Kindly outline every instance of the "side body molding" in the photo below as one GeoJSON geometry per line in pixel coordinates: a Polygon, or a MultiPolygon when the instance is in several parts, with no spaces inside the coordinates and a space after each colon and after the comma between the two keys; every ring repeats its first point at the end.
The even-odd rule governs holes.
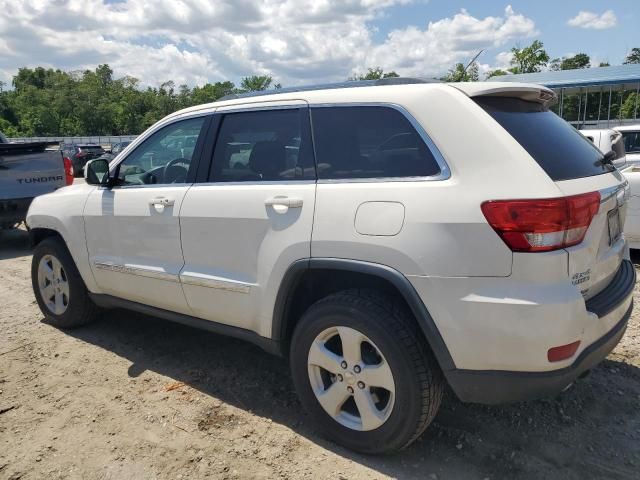
{"type": "Polygon", "coordinates": [[[296,285],[306,270],[340,270],[354,272],[378,277],[391,283],[401,294],[409,306],[425,336],[444,374],[455,369],[455,364],[433,319],[411,283],[402,273],[388,266],[364,261],[335,258],[311,258],[298,260],[291,265],[284,277],[279,290],[274,309],[272,333],[272,339],[281,345],[285,345],[284,338],[287,332],[288,311],[296,285]]]}

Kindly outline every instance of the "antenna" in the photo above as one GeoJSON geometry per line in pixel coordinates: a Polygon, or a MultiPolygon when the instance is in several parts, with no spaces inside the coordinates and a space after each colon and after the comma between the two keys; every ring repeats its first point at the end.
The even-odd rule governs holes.
{"type": "Polygon", "coordinates": [[[462,81],[462,80],[468,69],[484,51],[484,49],[481,49],[472,59],[467,65],[464,69],[458,81],[462,81]]]}

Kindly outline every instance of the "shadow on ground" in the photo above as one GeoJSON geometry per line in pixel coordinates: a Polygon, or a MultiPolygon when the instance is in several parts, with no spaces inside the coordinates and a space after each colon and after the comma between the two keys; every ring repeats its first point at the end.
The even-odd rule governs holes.
{"type": "Polygon", "coordinates": [[[31,250],[29,236],[28,232],[25,229],[21,228],[20,229],[0,230],[0,260],[3,260],[31,255],[31,250]]]}
{"type": "Polygon", "coordinates": [[[121,310],[108,312],[102,321],[68,333],[82,340],[113,352],[132,362],[127,374],[135,378],[147,369],[172,378],[222,401],[284,425],[328,449],[385,474],[400,478],[441,478],[593,478],[637,478],[640,461],[640,369],[622,362],[606,361],[588,377],[566,392],[553,399],[521,403],[500,407],[489,407],[461,403],[449,392],[436,419],[419,441],[406,450],[392,456],[373,457],[356,454],[317,437],[298,401],[291,382],[286,361],[269,355],[252,345],[233,339],[121,310]]]}

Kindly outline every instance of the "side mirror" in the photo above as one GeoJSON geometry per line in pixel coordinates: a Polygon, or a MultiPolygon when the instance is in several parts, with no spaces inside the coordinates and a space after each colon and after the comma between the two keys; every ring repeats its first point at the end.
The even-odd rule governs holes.
{"type": "Polygon", "coordinates": [[[109,182],[109,162],[105,159],[97,158],[86,163],[84,170],[86,183],[92,185],[108,186],[109,182]]]}

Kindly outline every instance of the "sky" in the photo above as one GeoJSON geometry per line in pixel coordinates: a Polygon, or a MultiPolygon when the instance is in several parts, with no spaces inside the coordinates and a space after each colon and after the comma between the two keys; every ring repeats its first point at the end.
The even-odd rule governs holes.
{"type": "Polygon", "coordinates": [[[191,86],[212,82],[230,80],[236,83],[243,77],[255,74],[268,74],[284,86],[340,81],[377,66],[404,76],[435,77],[442,75],[457,62],[467,63],[479,50],[485,49],[478,60],[482,75],[492,68],[508,68],[512,46],[527,46],[533,39],[540,39],[552,58],[583,52],[589,54],[596,65],[602,61],[619,65],[632,47],[640,47],[640,0],[509,0],[88,0],[0,0],[0,80],[8,84],[20,67],[46,66],[69,71],[95,68],[98,64],[109,63],[116,77],[128,75],[138,78],[143,86],[157,86],[168,80],[191,86]]]}

